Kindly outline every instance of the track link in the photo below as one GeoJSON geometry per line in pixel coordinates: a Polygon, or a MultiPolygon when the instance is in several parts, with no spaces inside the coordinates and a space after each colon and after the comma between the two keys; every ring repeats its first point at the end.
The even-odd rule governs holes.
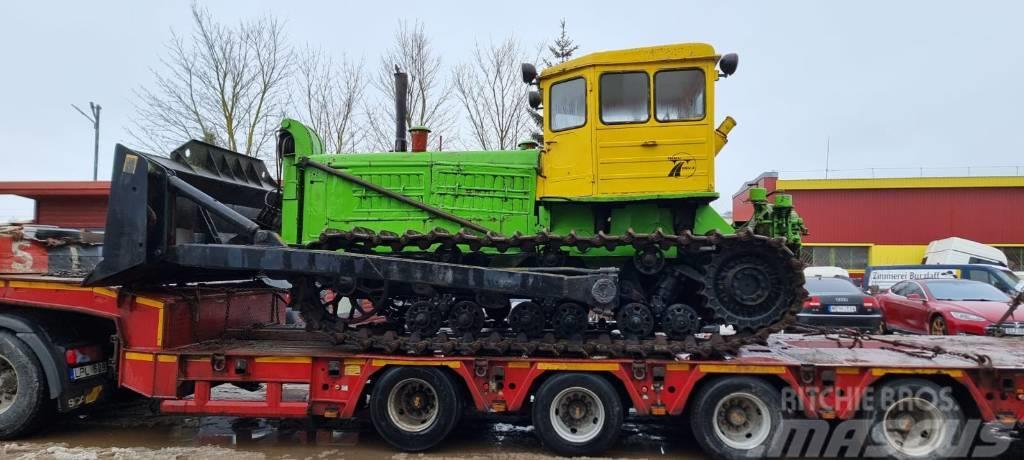
{"type": "MultiPolygon", "coordinates": [[[[499,253],[517,252],[536,257],[538,261],[562,261],[572,249],[583,253],[596,247],[611,250],[625,246],[633,247],[639,255],[655,248],[664,251],[674,248],[682,255],[708,253],[724,256],[715,259],[705,274],[684,266],[667,266],[661,273],[675,273],[678,278],[690,278],[702,286],[700,293],[706,297],[705,310],[738,329],[735,335],[722,335],[718,333],[657,335],[645,338],[628,337],[607,331],[589,330],[572,338],[557,338],[550,331],[541,335],[498,330],[477,333],[424,335],[416,332],[399,332],[389,325],[368,325],[353,327],[344,321],[324,322],[321,305],[303,305],[302,315],[316,320],[317,328],[329,333],[340,348],[355,352],[375,352],[417,354],[512,355],[640,357],[690,354],[703,359],[737,353],[743,346],[764,343],[769,335],[781,331],[794,322],[806,296],[801,263],[783,238],[769,238],[746,229],[727,235],[716,232],[699,236],[687,231],[678,235],[666,233],[659,229],[650,233],[627,232],[621,235],[598,234],[580,237],[574,231],[562,236],[544,232],[533,235],[515,234],[508,236],[491,233],[479,235],[464,230],[454,234],[440,229],[425,233],[410,231],[401,234],[357,228],[350,231],[326,230],[319,240],[308,245],[312,249],[366,252],[389,249],[396,254],[411,248],[420,250],[401,253],[410,257],[431,256],[446,262],[453,262],[462,257],[461,246],[475,252],[489,250],[499,253]],[[771,280],[770,289],[787,302],[774,306],[758,321],[732,316],[723,304],[730,302],[753,305],[766,294],[758,291],[732,293],[723,291],[724,287],[704,278],[720,269],[734,271],[729,279],[760,276],[755,271],[750,275],[751,254],[776,258],[787,265],[788,271],[771,280]],[[741,254],[740,261],[731,260],[729,254],[741,254]]],[[[663,312],[686,313],[671,299],[661,298],[669,293],[659,287],[652,300],[659,317],[663,312]]],[[[624,294],[622,304],[630,302],[624,294]]]]}

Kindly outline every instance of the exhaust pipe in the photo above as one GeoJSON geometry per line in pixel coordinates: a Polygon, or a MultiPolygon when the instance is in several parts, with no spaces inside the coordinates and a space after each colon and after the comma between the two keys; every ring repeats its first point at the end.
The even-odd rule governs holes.
{"type": "Polygon", "coordinates": [[[406,134],[407,102],[408,80],[408,75],[402,71],[396,65],[394,74],[395,82],[395,99],[396,131],[396,139],[394,152],[404,152],[408,150],[408,146],[406,134]]]}

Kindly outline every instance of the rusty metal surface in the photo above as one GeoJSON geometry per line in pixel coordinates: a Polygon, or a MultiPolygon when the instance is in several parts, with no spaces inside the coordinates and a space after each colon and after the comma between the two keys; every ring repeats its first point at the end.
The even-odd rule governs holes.
{"type": "Polygon", "coordinates": [[[825,337],[801,335],[782,335],[772,337],[769,341],[769,347],[781,355],[800,363],[827,366],[857,366],[943,368],[977,368],[982,366],[975,361],[959,354],[938,354],[932,357],[919,357],[895,350],[891,342],[900,343],[908,349],[930,349],[937,347],[959,353],[965,351],[988,357],[991,363],[988,367],[1020,370],[1024,368],[1024,338],[1004,338],[973,336],[912,336],[890,335],[878,337],[885,342],[874,339],[865,340],[854,346],[851,340],[836,341],[825,337]]]}

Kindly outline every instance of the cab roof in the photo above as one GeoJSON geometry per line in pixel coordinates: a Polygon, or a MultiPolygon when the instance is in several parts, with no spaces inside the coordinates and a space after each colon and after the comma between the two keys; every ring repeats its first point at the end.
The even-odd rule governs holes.
{"type": "Polygon", "coordinates": [[[592,53],[543,70],[540,75],[542,79],[588,66],[642,63],[708,58],[716,60],[721,56],[716,55],[714,49],[711,45],[703,43],[683,43],[675,44],[636,48],[592,53]]]}

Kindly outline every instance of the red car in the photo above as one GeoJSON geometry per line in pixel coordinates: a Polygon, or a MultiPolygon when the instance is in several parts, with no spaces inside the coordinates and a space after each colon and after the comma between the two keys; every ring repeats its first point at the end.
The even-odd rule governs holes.
{"type": "MultiPolygon", "coordinates": [[[[931,280],[910,280],[897,283],[888,291],[878,296],[887,329],[891,331],[938,335],[956,335],[961,334],[986,335],[986,327],[996,324],[1007,311],[1010,299],[1005,293],[986,283],[957,279],[935,279],[931,280]]],[[[1024,311],[1020,309],[1000,326],[1005,335],[1024,335],[1024,311]]]]}

